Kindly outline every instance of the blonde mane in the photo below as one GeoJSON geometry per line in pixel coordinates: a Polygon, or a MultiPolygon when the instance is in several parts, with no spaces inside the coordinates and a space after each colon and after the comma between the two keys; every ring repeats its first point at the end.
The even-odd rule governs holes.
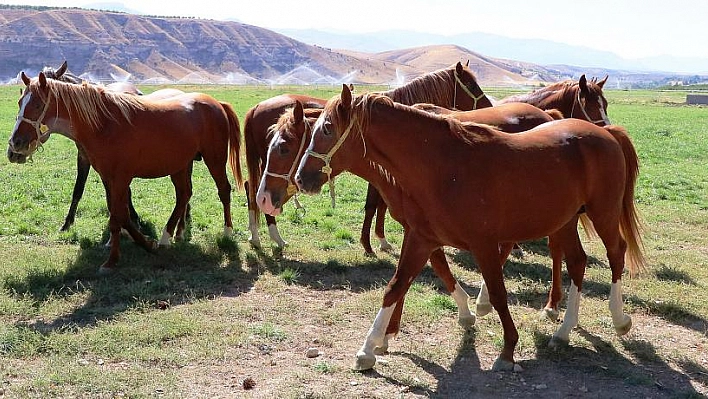
{"type": "MultiPolygon", "coordinates": [[[[47,78],[46,83],[49,95],[54,97],[59,102],[65,105],[71,115],[78,116],[83,123],[88,124],[91,129],[95,131],[100,130],[108,119],[119,123],[121,119],[131,123],[134,112],[145,110],[145,106],[139,97],[134,95],[107,91],[100,87],[85,83],[80,85],[62,82],[47,78]],[[110,110],[110,105],[117,107],[119,116],[110,110]]],[[[28,88],[32,94],[39,96],[46,104],[49,100],[47,94],[40,88],[40,79],[34,79],[28,88]]]]}

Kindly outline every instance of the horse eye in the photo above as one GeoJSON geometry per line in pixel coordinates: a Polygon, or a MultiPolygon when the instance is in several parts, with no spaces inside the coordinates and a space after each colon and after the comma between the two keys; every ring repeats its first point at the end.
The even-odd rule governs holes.
{"type": "Polygon", "coordinates": [[[324,134],[328,136],[332,134],[331,128],[332,126],[332,124],[328,121],[323,124],[323,128],[324,134]]]}
{"type": "Polygon", "coordinates": [[[289,149],[285,146],[279,146],[278,150],[279,154],[279,155],[283,156],[288,154],[289,153],[289,149]]]}

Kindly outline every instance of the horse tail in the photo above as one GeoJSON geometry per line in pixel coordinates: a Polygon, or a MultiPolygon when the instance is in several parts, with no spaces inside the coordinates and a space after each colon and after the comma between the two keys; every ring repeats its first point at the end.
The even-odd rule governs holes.
{"type": "Polygon", "coordinates": [[[229,124],[229,165],[237,183],[237,187],[241,187],[243,183],[243,178],[241,170],[240,159],[241,149],[240,151],[241,144],[240,140],[241,134],[239,120],[232,106],[228,103],[224,102],[220,102],[227,116],[229,124]]]}
{"type": "Polygon", "coordinates": [[[546,114],[547,114],[554,120],[559,120],[564,118],[564,117],[561,111],[557,109],[554,108],[554,109],[545,110],[546,114]]]}
{"type": "Polygon", "coordinates": [[[247,113],[244,120],[244,139],[248,177],[248,181],[246,185],[247,197],[249,211],[254,211],[256,224],[260,224],[260,214],[259,209],[256,203],[256,196],[261,177],[261,158],[259,154],[253,125],[254,112],[257,107],[252,107],[247,113]]]}
{"type": "Polygon", "coordinates": [[[630,276],[645,269],[646,260],[642,252],[643,246],[641,235],[642,225],[635,207],[634,198],[635,186],[639,170],[639,160],[635,149],[624,127],[613,125],[603,127],[619,142],[623,152],[626,168],[626,176],[625,189],[622,204],[622,211],[620,217],[620,231],[627,244],[627,254],[630,272],[630,276]]]}

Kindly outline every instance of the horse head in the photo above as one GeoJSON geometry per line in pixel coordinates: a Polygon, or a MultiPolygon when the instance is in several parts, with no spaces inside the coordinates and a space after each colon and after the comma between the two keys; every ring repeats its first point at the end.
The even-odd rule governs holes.
{"type": "Polygon", "coordinates": [[[22,71],[21,78],[26,87],[23,91],[18,102],[19,110],[14,128],[11,135],[7,154],[10,162],[22,163],[38,149],[49,137],[51,130],[46,123],[50,109],[51,100],[46,75],[41,71],[35,81],[31,79],[22,71]]]}
{"type": "Polygon", "coordinates": [[[256,202],[263,212],[275,216],[281,214],[283,205],[291,197],[297,193],[297,188],[293,181],[294,173],[303,154],[312,125],[321,113],[322,109],[305,109],[300,101],[296,101],[294,107],[282,114],[277,123],[272,126],[270,130],[272,137],[268,147],[266,164],[260,183],[256,198],[256,202]]]}
{"type": "MultiPolygon", "coordinates": [[[[330,194],[333,195],[333,177],[342,172],[344,168],[332,163],[333,158],[352,130],[355,120],[352,116],[352,94],[348,86],[343,85],[341,94],[330,99],[313,127],[310,144],[302,158],[296,173],[295,180],[299,190],[309,193],[317,193],[325,182],[330,182],[330,194]],[[339,130],[343,126],[347,126],[340,134],[339,130]]],[[[347,153],[343,151],[338,154],[347,153]]]]}
{"type": "Polygon", "coordinates": [[[578,88],[577,95],[573,100],[573,106],[571,110],[571,117],[587,120],[602,127],[611,123],[607,115],[607,108],[608,104],[603,94],[602,89],[608,78],[607,75],[603,80],[599,81],[594,77],[589,83],[583,73],[578,82],[578,88]]]}

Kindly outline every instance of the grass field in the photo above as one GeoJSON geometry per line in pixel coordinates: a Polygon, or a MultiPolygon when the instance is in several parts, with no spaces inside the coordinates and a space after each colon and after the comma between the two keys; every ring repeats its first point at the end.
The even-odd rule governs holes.
{"type": "MultiPolygon", "coordinates": [[[[326,186],[320,196],[299,196],[307,212],[298,214],[290,204],[278,220],[281,232],[290,245],[281,253],[268,239],[266,227],[261,227],[262,251],[249,246],[244,190],[234,191],[232,209],[237,232],[233,238],[221,238],[222,212],[214,184],[202,163],[195,164],[192,220],[187,240],[150,254],[124,239],[118,273],[101,277],[95,272],[107,256],[107,214],[104,192],[96,173],[92,170],[74,227],[69,232],[58,232],[67,211],[74,180],[76,149],[70,140],[55,134],[29,164],[17,165],[0,161],[0,397],[203,398],[209,397],[306,398],[480,397],[687,398],[708,396],[708,108],[684,106],[685,92],[607,91],[610,119],[629,130],[642,162],[636,200],[645,224],[644,241],[649,270],[635,279],[624,278],[625,310],[635,319],[632,331],[624,338],[615,337],[608,308],[610,273],[601,243],[582,238],[590,258],[581,305],[580,327],[571,334],[571,347],[551,351],[546,345],[558,325],[538,318],[550,285],[550,260],[544,240],[524,244],[527,256],[507,262],[505,273],[511,311],[521,336],[515,358],[525,370],[517,373],[496,373],[489,371],[502,343],[502,329],[495,313],[479,319],[473,331],[457,327],[455,303],[428,267],[417,280],[407,298],[401,333],[372,372],[358,373],[349,369],[379,307],[384,287],[397,263],[397,253],[379,253],[377,258],[366,258],[358,242],[366,183],[349,174],[337,179],[337,208],[332,210],[326,186]],[[317,348],[321,355],[308,359],[306,349],[317,348]]],[[[134,204],[144,221],[143,230],[157,239],[175,203],[170,179],[133,181],[134,204]]],[[[339,92],[339,88],[275,88],[200,86],[179,89],[205,92],[233,105],[241,119],[256,102],[286,92],[302,92],[326,98],[339,92]]],[[[477,294],[481,277],[469,253],[446,249],[454,274],[471,295],[477,294]]],[[[5,143],[15,123],[19,86],[0,86],[0,139],[5,143]]],[[[398,223],[387,219],[387,237],[399,249],[403,233],[398,223]]],[[[485,91],[498,98],[512,93],[508,90],[491,88],[485,91]]]]}

